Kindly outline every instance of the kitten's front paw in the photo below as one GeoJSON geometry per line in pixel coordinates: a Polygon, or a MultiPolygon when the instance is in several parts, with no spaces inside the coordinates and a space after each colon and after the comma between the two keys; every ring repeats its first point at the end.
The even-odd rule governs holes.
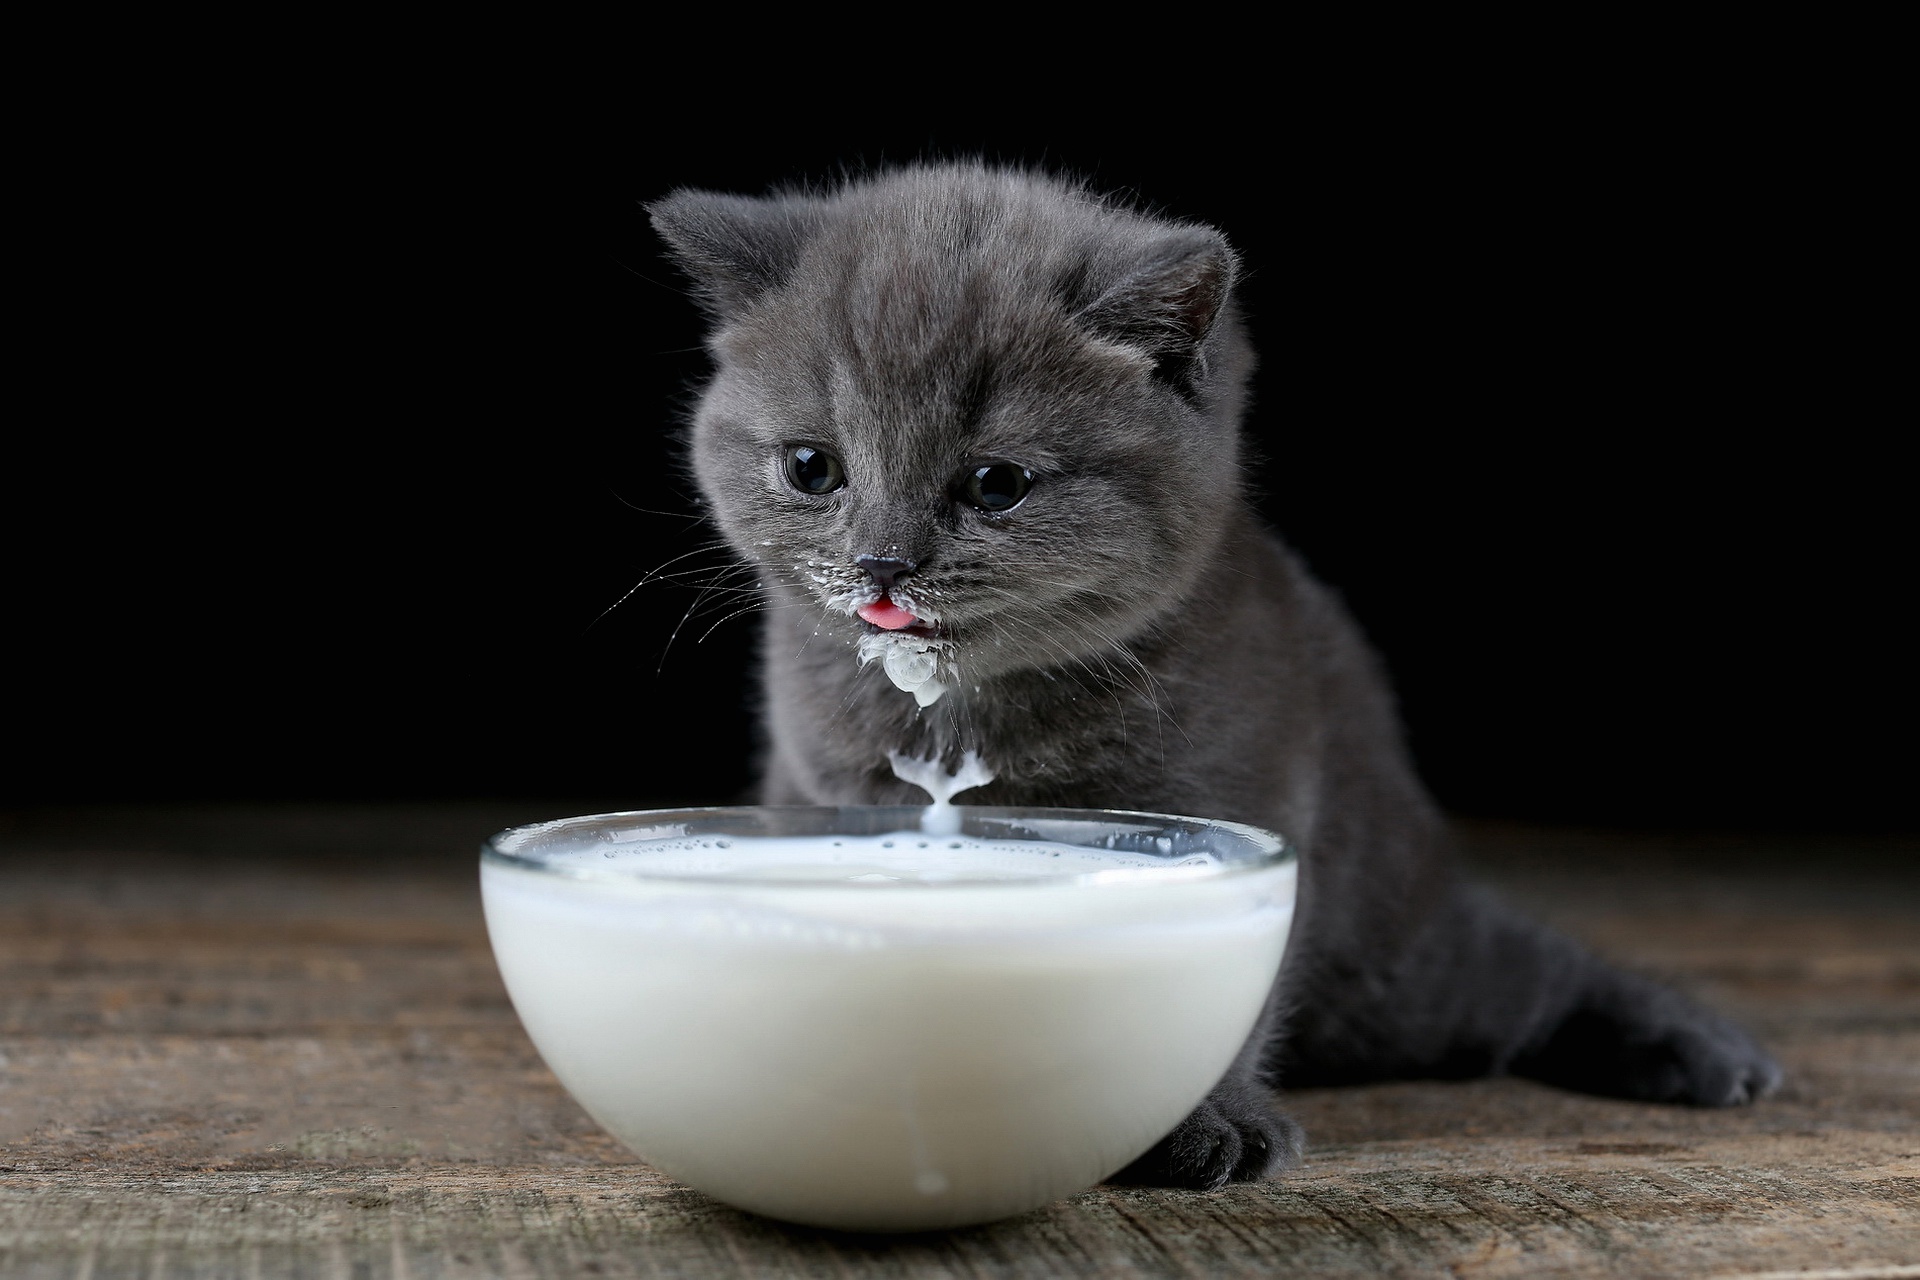
{"type": "Polygon", "coordinates": [[[1269,1093],[1259,1085],[1221,1085],[1158,1144],[1107,1181],[1118,1184],[1179,1187],[1212,1190],[1232,1182],[1254,1181],[1297,1163],[1303,1147],[1303,1135],[1298,1125],[1274,1107],[1269,1093]]]}
{"type": "Polygon", "coordinates": [[[1663,990],[1648,998],[1574,1010],[1542,1045],[1513,1064],[1514,1073],[1585,1092],[1641,1100],[1717,1107],[1748,1103],[1773,1093],[1784,1078],[1779,1065],[1738,1027],[1663,990]]]}

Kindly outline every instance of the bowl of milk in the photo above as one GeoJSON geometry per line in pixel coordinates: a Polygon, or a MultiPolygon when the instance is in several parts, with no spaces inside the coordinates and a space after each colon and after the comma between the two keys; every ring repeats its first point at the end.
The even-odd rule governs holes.
{"type": "Polygon", "coordinates": [[[727,807],[585,816],[511,829],[482,850],[481,885],[491,942],[515,1009],[549,1067],[592,1117],[652,1166],[731,1205],[792,1222],[861,1232],[960,1227],[1017,1214],[1087,1188],[1129,1164],[1181,1121],[1220,1079],[1252,1030],[1279,968],[1293,916],[1297,861],[1280,836],[1240,824],[1146,813],[944,805],[920,807],[727,807]]]}

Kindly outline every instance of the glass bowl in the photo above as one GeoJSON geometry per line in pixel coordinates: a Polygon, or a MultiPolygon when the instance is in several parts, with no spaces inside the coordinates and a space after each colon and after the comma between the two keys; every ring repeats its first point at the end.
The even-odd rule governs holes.
{"type": "Polygon", "coordinates": [[[1276,975],[1292,921],[1297,862],[1281,837],[1243,824],[1114,810],[901,807],[715,807],[580,817],[506,830],[483,847],[480,876],[490,940],[516,1010],[547,1064],[592,1117],[654,1167],[727,1203],[783,1220],[849,1230],[898,1231],[953,1227],[1007,1217],[1084,1189],[1126,1166],[1182,1120],[1224,1073],[1252,1030],[1276,975]]]}

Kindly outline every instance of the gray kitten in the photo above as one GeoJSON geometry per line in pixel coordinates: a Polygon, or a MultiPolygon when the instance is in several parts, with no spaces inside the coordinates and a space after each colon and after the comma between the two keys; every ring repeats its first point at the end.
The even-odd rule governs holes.
{"type": "Polygon", "coordinates": [[[1780,1069],[1738,1028],[1657,985],[1617,971],[1459,882],[1441,817],[1411,768],[1382,669],[1338,601],[1251,515],[1242,495],[1240,425],[1253,356],[1232,299],[1239,260],[1214,229],[1147,216],[1055,178],[965,164],[901,169],[827,193],[748,198],[682,190],[651,206],[652,217],[711,312],[714,373],[700,400],[691,437],[694,472],[720,531],[755,569],[767,608],[762,662],[769,747],[761,794],[766,803],[916,803],[919,793],[894,777],[884,753],[981,755],[999,772],[979,803],[1129,808],[1232,819],[1284,832],[1303,852],[1298,927],[1262,1024],[1210,1099],[1121,1178],[1203,1188],[1261,1176],[1298,1157],[1299,1129],[1273,1108],[1271,1086],[1510,1072],[1597,1094],[1708,1105],[1742,1103],[1776,1088],[1780,1069]]]}

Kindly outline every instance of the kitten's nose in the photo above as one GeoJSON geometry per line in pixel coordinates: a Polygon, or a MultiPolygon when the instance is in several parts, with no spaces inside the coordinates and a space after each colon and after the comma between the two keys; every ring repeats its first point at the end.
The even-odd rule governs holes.
{"type": "Polygon", "coordinates": [[[863,555],[856,558],[856,564],[874,578],[883,591],[891,591],[897,580],[913,572],[918,567],[914,561],[896,558],[863,555]]]}

